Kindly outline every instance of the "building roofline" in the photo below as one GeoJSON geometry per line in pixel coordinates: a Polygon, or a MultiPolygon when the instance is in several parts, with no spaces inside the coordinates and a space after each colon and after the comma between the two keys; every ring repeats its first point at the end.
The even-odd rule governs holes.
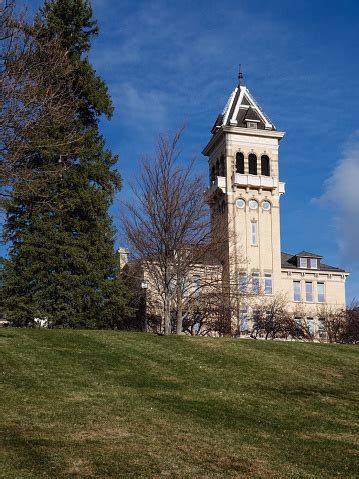
{"type": "MultiPolygon", "coordinates": [[[[293,255],[285,252],[281,252],[281,270],[289,270],[298,272],[298,271],[314,273],[315,272],[322,272],[320,271],[331,273],[343,273],[348,277],[350,273],[345,270],[344,269],[332,266],[319,262],[319,268],[312,269],[308,268],[301,268],[293,264],[285,264],[291,259],[297,257],[297,253],[293,255]],[[284,255],[288,258],[283,258],[284,255]]],[[[317,256],[318,260],[322,258],[321,256],[317,256]]]]}

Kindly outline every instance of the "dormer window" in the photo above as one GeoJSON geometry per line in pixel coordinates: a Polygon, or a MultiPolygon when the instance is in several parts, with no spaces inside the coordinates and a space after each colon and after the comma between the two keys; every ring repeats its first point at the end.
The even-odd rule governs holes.
{"type": "Polygon", "coordinates": [[[310,269],[317,269],[318,267],[318,262],[317,258],[311,258],[310,261],[310,269]]]}
{"type": "Polygon", "coordinates": [[[260,123],[260,118],[257,111],[253,107],[249,107],[249,108],[246,113],[244,118],[244,122],[246,123],[247,128],[256,129],[258,128],[258,124],[260,123]]]}
{"type": "Polygon", "coordinates": [[[316,270],[321,269],[321,265],[320,262],[322,258],[322,256],[312,253],[304,251],[299,252],[288,261],[295,265],[299,268],[306,269],[313,269],[311,270],[318,269],[316,270]]]}
{"type": "Polygon", "coordinates": [[[307,268],[307,258],[299,258],[299,267],[302,268],[307,268]]]}

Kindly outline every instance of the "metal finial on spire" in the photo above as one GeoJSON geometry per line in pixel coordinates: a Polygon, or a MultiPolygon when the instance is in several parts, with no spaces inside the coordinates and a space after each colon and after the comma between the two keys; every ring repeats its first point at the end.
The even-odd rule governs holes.
{"type": "Polygon", "coordinates": [[[242,71],[241,64],[239,64],[239,71],[238,76],[239,82],[239,86],[243,86],[243,75],[242,71]]]}

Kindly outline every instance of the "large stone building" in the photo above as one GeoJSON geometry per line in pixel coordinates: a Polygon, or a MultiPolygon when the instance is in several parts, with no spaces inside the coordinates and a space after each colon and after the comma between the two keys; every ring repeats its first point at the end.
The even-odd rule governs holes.
{"type": "MultiPolygon", "coordinates": [[[[305,251],[289,254],[281,251],[280,216],[280,204],[285,193],[285,183],[280,181],[279,168],[279,144],[285,134],[277,129],[244,84],[240,73],[239,84],[232,92],[223,111],[217,118],[211,131],[212,136],[202,152],[208,158],[209,182],[206,198],[211,210],[213,236],[219,234],[220,240],[214,239],[214,244],[220,245],[221,257],[206,258],[190,270],[186,281],[197,303],[201,289],[205,308],[209,298],[219,289],[226,293],[218,299],[224,302],[235,298],[235,304],[230,313],[232,325],[230,329],[232,334],[245,334],[251,330],[255,321],[255,312],[259,304],[268,304],[272,299],[281,297],[292,316],[304,323],[313,337],[323,336],[323,313],[325,308],[339,309],[345,307],[345,282],[348,274],[345,270],[322,263],[322,255],[305,251]]],[[[162,292],[151,272],[141,263],[136,262],[136,277],[147,285],[150,293],[146,295],[146,311],[161,316],[162,292]],[[151,295],[154,308],[148,300],[151,295]]],[[[120,249],[121,265],[127,262],[127,250],[120,249]]],[[[185,301],[191,296],[187,290],[183,295],[185,301]]]]}
{"type": "Polygon", "coordinates": [[[207,195],[214,218],[220,214],[225,215],[228,224],[226,245],[228,258],[228,277],[232,278],[230,284],[252,288],[252,293],[259,292],[267,296],[285,294],[292,312],[298,311],[298,305],[302,305],[302,311],[309,326],[315,332],[319,331],[320,311],[323,305],[331,307],[345,307],[345,283],[348,273],[342,269],[324,264],[321,255],[305,251],[289,254],[281,251],[280,220],[280,206],[285,190],[285,183],[280,181],[279,166],[279,144],[286,133],[277,130],[272,122],[243,83],[243,76],[239,73],[239,84],[232,92],[223,111],[218,117],[211,131],[212,136],[202,153],[208,158],[210,185],[207,195]]]}

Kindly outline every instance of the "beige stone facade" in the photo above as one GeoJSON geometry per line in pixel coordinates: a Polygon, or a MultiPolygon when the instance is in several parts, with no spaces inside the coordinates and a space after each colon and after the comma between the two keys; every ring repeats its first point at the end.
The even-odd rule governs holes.
{"type": "Polygon", "coordinates": [[[208,158],[210,184],[207,195],[213,216],[225,215],[229,228],[228,239],[226,243],[228,250],[228,273],[232,285],[237,288],[242,274],[251,293],[257,293],[268,297],[281,294],[286,296],[288,305],[293,313],[314,322],[315,333],[319,332],[320,311],[325,307],[345,307],[345,283],[348,273],[341,269],[323,264],[322,256],[304,251],[292,256],[281,252],[280,225],[280,202],[284,200],[285,184],[280,181],[279,158],[279,145],[285,133],[277,130],[244,85],[239,85],[232,93],[223,112],[218,118],[212,130],[213,135],[203,152],[208,158]]]}
{"type": "MultiPolygon", "coordinates": [[[[213,225],[224,225],[220,228],[213,226],[213,235],[221,235],[220,242],[222,251],[220,260],[211,264],[205,262],[194,266],[186,279],[189,288],[182,295],[188,309],[199,304],[199,300],[190,302],[192,296],[199,298],[197,293],[201,290],[203,309],[216,295],[219,301],[231,302],[232,334],[241,334],[242,320],[251,328],[258,305],[280,296],[294,317],[307,324],[314,338],[323,338],[322,322],[323,308],[345,308],[345,283],[348,273],[342,269],[324,264],[320,255],[304,251],[292,255],[281,252],[280,203],[285,199],[285,184],[281,181],[279,163],[279,145],[285,134],[277,130],[246,87],[240,84],[232,93],[223,112],[218,117],[212,131],[212,136],[202,153],[208,158],[209,182],[206,198],[211,210],[213,225]]],[[[161,281],[156,280],[156,269],[149,268],[142,264],[138,279],[149,284],[146,294],[147,311],[160,315],[163,307],[161,281]]],[[[120,264],[126,264],[126,250],[120,249],[120,264]]]]}

